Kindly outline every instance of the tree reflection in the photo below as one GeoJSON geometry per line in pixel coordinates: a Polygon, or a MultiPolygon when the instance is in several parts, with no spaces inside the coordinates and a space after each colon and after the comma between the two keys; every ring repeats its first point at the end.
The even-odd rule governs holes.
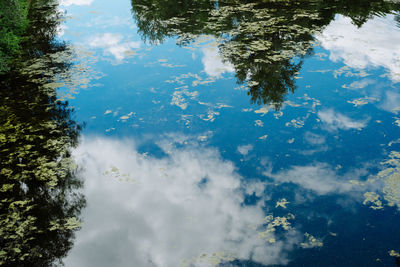
{"type": "Polygon", "coordinates": [[[335,15],[339,13],[350,17],[357,26],[361,26],[367,20],[374,15],[382,15],[393,10],[399,10],[400,5],[379,0],[372,1],[350,0],[323,1],[317,0],[288,1],[284,0],[246,1],[228,0],[216,1],[202,0],[198,1],[186,0],[175,1],[161,0],[132,0],[132,14],[144,39],[152,43],[162,42],[167,37],[178,36],[178,44],[187,45],[200,35],[211,35],[220,40],[219,50],[224,61],[230,62],[234,66],[238,83],[247,83],[251,102],[261,104],[273,104],[276,109],[280,107],[287,93],[296,91],[296,77],[302,65],[304,57],[311,54],[314,43],[314,35],[319,32],[334,19],[335,15]]]}
{"type": "Polygon", "coordinates": [[[57,100],[55,87],[50,85],[56,81],[55,74],[65,72],[70,65],[62,55],[68,54],[68,45],[56,40],[56,28],[60,20],[57,11],[57,1],[44,0],[40,1],[30,1],[29,18],[29,42],[22,42],[19,60],[14,62],[9,71],[0,75],[0,120],[0,159],[1,163],[0,206],[0,265],[9,266],[52,266],[66,256],[72,245],[75,230],[80,226],[79,217],[80,211],[85,205],[84,196],[79,192],[83,182],[76,176],[76,167],[70,152],[72,147],[76,146],[81,126],[71,119],[72,111],[68,104],[57,100]]]}

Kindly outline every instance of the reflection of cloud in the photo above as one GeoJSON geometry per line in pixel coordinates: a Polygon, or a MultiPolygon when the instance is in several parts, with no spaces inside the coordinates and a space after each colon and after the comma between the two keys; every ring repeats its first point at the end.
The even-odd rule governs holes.
{"type": "Polygon", "coordinates": [[[384,67],[390,71],[391,80],[400,81],[400,32],[392,15],[386,16],[385,18],[375,17],[366,22],[360,29],[352,23],[350,18],[338,15],[335,20],[328,25],[322,33],[317,38],[321,43],[322,47],[330,51],[330,59],[334,61],[342,59],[346,65],[355,68],[365,68],[369,66],[380,67],[384,67]]]}
{"type": "Polygon", "coordinates": [[[226,72],[234,72],[234,68],[233,65],[228,62],[222,62],[222,60],[218,52],[218,48],[215,46],[209,46],[202,48],[203,55],[202,62],[204,66],[204,71],[210,76],[215,76],[219,77],[222,74],[226,72]]]}
{"type": "MultiPolygon", "coordinates": [[[[111,140],[94,138],[87,142],[84,141],[75,153],[78,160],[85,168],[83,175],[85,179],[85,193],[88,203],[82,229],[77,235],[75,246],[66,260],[66,266],[181,266],[181,259],[191,259],[205,253],[209,255],[215,252],[224,252],[235,255],[238,259],[247,259],[264,264],[272,264],[287,263],[285,252],[293,247],[293,242],[297,242],[297,237],[289,235],[283,241],[278,239],[273,244],[259,237],[256,227],[261,225],[265,215],[263,211],[263,200],[252,206],[244,206],[244,192],[262,196],[263,184],[242,188],[241,177],[235,172],[235,168],[231,162],[224,161],[215,150],[200,148],[177,148],[168,141],[159,146],[169,156],[162,158],[155,158],[138,153],[133,143],[111,140]],[[111,170],[105,175],[105,170],[111,170]]],[[[276,236],[273,232],[271,238],[276,236]]]]}
{"type": "Polygon", "coordinates": [[[384,94],[383,100],[379,105],[380,108],[387,111],[397,113],[400,109],[400,95],[398,92],[390,91],[385,91],[384,94]]]}
{"type": "Polygon", "coordinates": [[[249,144],[247,145],[238,146],[237,151],[238,149],[238,152],[244,156],[248,154],[250,150],[251,151],[253,149],[253,145],[249,144]]]}
{"type": "Polygon", "coordinates": [[[59,24],[56,29],[57,35],[58,37],[62,37],[65,33],[65,31],[68,27],[67,26],[63,24],[59,24]]]}
{"type": "Polygon", "coordinates": [[[94,1],[92,0],[61,0],[60,5],[64,6],[77,5],[89,5],[94,1]]]}
{"type": "Polygon", "coordinates": [[[307,131],[304,136],[305,141],[306,141],[310,144],[314,145],[318,145],[325,144],[325,137],[321,135],[315,134],[307,131]]]}
{"type": "Polygon", "coordinates": [[[106,51],[114,56],[116,60],[120,61],[124,59],[128,55],[132,52],[131,48],[140,48],[141,42],[122,42],[123,37],[119,34],[109,33],[101,34],[93,38],[89,42],[89,46],[97,48],[102,48],[106,51]]]}
{"type": "Polygon", "coordinates": [[[335,193],[342,193],[352,190],[352,185],[348,181],[338,176],[336,172],[327,164],[323,163],[317,163],[317,164],[306,166],[293,166],[291,169],[279,172],[280,173],[273,174],[269,172],[266,172],[263,174],[272,178],[277,182],[282,183],[294,183],[306,189],[311,190],[320,195],[330,194],[335,193]]]}
{"type": "Polygon", "coordinates": [[[332,109],[328,109],[326,110],[320,111],[318,112],[318,116],[325,125],[328,130],[336,130],[340,129],[342,130],[357,129],[361,129],[365,127],[367,123],[367,120],[361,121],[354,120],[338,112],[336,112],[332,109]]]}
{"type": "Polygon", "coordinates": [[[359,81],[355,81],[348,85],[343,86],[348,89],[359,89],[364,88],[370,85],[375,83],[375,81],[370,79],[363,79],[359,81]]]}

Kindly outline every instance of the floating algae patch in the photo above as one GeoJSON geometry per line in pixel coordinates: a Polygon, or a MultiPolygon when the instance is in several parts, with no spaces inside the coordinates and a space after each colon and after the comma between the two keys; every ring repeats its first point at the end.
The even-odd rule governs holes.
{"type": "Polygon", "coordinates": [[[282,111],[278,111],[279,112],[276,112],[272,115],[276,118],[274,119],[278,119],[283,116],[283,112],[282,111]]]}
{"type": "Polygon", "coordinates": [[[269,112],[269,108],[267,107],[263,107],[259,109],[254,111],[255,113],[260,114],[262,115],[260,116],[263,116],[269,112]]]}
{"type": "Polygon", "coordinates": [[[359,181],[355,180],[350,180],[349,182],[355,185],[364,186],[374,183],[383,183],[382,192],[365,192],[363,204],[366,205],[370,204],[372,209],[378,210],[379,209],[383,209],[384,205],[387,205],[391,207],[397,207],[400,211],[400,153],[396,151],[392,151],[389,156],[388,160],[381,162],[382,165],[385,166],[375,177],[370,177],[364,182],[359,181]]]}
{"type": "Polygon", "coordinates": [[[400,138],[396,140],[394,140],[388,143],[388,145],[389,147],[393,145],[393,144],[397,144],[400,143],[400,138]]]}
{"type": "Polygon", "coordinates": [[[97,60],[97,59],[93,54],[75,46],[67,45],[65,49],[57,52],[46,54],[41,57],[32,59],[25,62],[22,73],[30,76],[32,81],[34,82],[43,84],[43,87],[49,90],[58,89],[57,93],[59,100],[74,99],[73,95],[79,93],[80,89],[85,89],[96,85],[90,83],[94,80],[97,80],[105,76],[102,72],[96,71],[91,67],[97,60]],[[62,66],[73,61],[75,63],[66,68],[58,67],[56,66],[62,66]]]}
{"type": "Polygon", "coordinates": [[[214,111],[210,109],[209,109],[207,113],[207,116],[203,115],[203,114],[198,116],[200,117],[200,118],[205,121],[213,122],[215,120],[215,116],[219,115],[220,113],[218,111],[214,111]]]}
{"type": "Polygon", "coordinates": [[[136,114],[133,112],[131,112],[127,114],[120,117],[120,121],[121,119],[123,123],[124,122],[130,118],[134,115],[136,114]]]}
{"type": "Polygon", "coordinates": [[[259,127],[263,127],[264,125],[262,121],[260,120],[256,120],[254,125],[259,127]]]}
{"type": "Polygon", "coordinates": [[[390,256],[395,257],[400,257],[400,253],[394,250],[390,250],[389,253],[390,256]]]}
{"type": "Polygon", "coordinates": [[[224,262],[229,262],[233,261],[238,257],[234,254],[225,252],[216,252],[214,253],[209,253],[211,254],[204,253],[200,256],[189,259],[183,259],[182,262],[182,267],[197,266],[217,266],[224,262]]]}
{"type": "MultiPolygon", "coordinates": [[[[45,86],[55,81],[50,77],[42,78],[43,76],[16,70],[15,72],[4,74],[0,80],[0,88],[10,88],[10,90],[0,90],[0,163],[2,167],[0,171],[1,178],[0,189],[0,230],[1,242],[0,265],[15,266],[48,266],[49,262],[61,261],[73,244],[74,233],[80,226],[80,213],[85,204],[85,199],[82,193],[83,182],[77,175],[78,168],[70,152],[77,144],[81,126],[72,120],[72,110],[67,104],[56,100],[56,85],[45,86]]],[[[50,68],[51,64],[43,61],[43,69],[50,68]]]]}
{"type": "Polygon", "coordinates": [[[275,243],[275,238],[274,234],[276,231],[278,227],[283,230],[287,231],[292,229],[291,225],[290,220],[292,220],[296,217],[293,214],[289,213],[285,216],[279,217],[280,216],[275,217],[271,214],[266,216],[264,220],[266,224],[266,230],[258,233],[259,238],[271,240],[270,243],[273,243],[272,240],[273,239],[275,243]]]}
{"type": "Polygon", "coordinates": [[[319,239],[315,238],[315,237],[308,233],[306,233],[304,234],[305,238],[305,241],[301,243],[300,244],[301,247],[305,249],[310,248],[318,247],[322,247],[323,246],[323,242],[319,239]]]}
{"type": "Polygon", "coordinates": [[[104,176],[109,176],[117,179],[120,181],[130,182],[132,183],[136,180],[132,178],[131,177],[129,173],[125,173],[121,172],[120,171],[117,167],[113,166],[112,165],[109,169],[104,172],[103,173],[104,176]]]}
{"type": "Polygon", "coordinates": [[[368,73],[367,73],[363,70],[353,70],[348,66],[344,66],[339,69],[335,70],[333,74],[335,78],[337,78],[342,75],[343,75],[346,77],[365,77],[369,75],[368,73]]]}
{"type": "Polygon", "coordinates": [[[288,208],[285,206],[291,202],[289,202],[285,199],[287,198],[283,198],[278,201],[277,202],[275,207],[277,207],[275,208],[281,207],[285,209],[288,208]]]}
{"type": "Polygon", "coordinates": [[[351,103],[352,104],[356,107],[365,105],[371,102],[372,101],[376,101],[377,99],[373,97],[363,97],[365,98],[360,98],[352,100],[353,101],[348,100],[347,103],[351,103]]]}
{"type": "Polygon", "coordinates": [[[291,121],[286,123],[285,126],[287,127],[302,128],[304,125],[304,121],[303,121],[299,119],[292,119],[291,121]]]}
{"type": "Polygon", "coordinates": [[[173,93],[171,103],[169,104],[174,105],[175,105],[179,107],[183,110],[185,110],[188,106],[188,104],[185,98],[185,96],[188,97],[193,100],[198,96],[198,92],[197,91],[191,92],[187,89],[189,87],[187,86],[184,86],[176,88],[177,90],[173,93]]]}
{"type": "Polygon", "coordinates": [[[379,209],[383,209],[382,202],[379,198],[380,198],[378,194],[374,192],[367,192],[365,193],[364,194],[364,199],[363,204],[366,205],[370,203],[371,203],[370,209],[371,208],[376,210],[379,209]]]}
{"type": "Polygon", "coordinates": [[[295,103],[289,100],[288,100],[284,102],[286,105],[293,107],[300,107],[303,105],[296,103],[295,103]]]}
{"type": "Polygon", "coordinates": [[[400,152],[392,151],[389,156],[390,159],[381,163],[383,165],[388,167],[378,173],[377,178],[378,178],[384,181],[384,186],[382,192],[384,198],[389,206],[397,206],[398,209],[400,209],[400,152]]]}
{"type": "Polygon", "coordinates": [[[396,119],[393,124],[398,125],[396,126],[400,127],[400,119],[396,117],[394,118],[396,119]]]}

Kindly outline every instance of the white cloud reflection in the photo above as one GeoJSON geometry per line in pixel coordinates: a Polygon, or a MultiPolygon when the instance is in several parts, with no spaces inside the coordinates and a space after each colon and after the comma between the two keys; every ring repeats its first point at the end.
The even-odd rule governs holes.
{"type": "Polygon", "coordinates": [[[60,3],[60,5],[64,6],[77,5],[91,5],[91,3],[95,0],[61,0],[60,3]]]}
{"type": "MultiPolygon", "coordinates": [[[[297,236],[288,233],[284,239],[277,238],[275,244],[259,237],[257,227],[263,223],[264,213],[263,200],[252,206],[243,205],[244,193],[262,195],[264,183],[251,184],[244,188],[233,164],[223,160],[216,150],[201,148],[178,148],[170,144],[160,146],[169,157],[155,158],[139,154],[133,142],[98,138],[84,141],[75,152],[78,162],[84,166],[83,176],[85,180],[85,194],[89,205],[85,210],[83,227],[77,234],[75,245],[65,262],[67,266],[182,266],[181,260],[197,258],[205,252],[208,256],[217,251],[235,255],[239,259],[247,259],[264,264],[284,264],[288,262],[286,252],[291,249],[298,240],[297,236]],[[104,175],[105,170],[111,170],[111,174],[104,175]]],[[[195,266],[211,266],[210,261],[195,262],[195,266]]]]}
{"type": "Polygon", "coordinates": [[[234,68],[232,64],[228,62],[223,62],[220,56],[218,51],[218,47],[215,45],[209,45],[203,48],[202,49],[203,55],[202,62],[204,67],[204,71],[210,76],[220,77],[223,73],[228,72],[234,72],[234,68]]]}
{"type": "MultiPolygon", "coordinates": [[[[264,172],[264,175],[268,176],[272,178],[277,182],[282,183],[294,183],[304,188],[312,191],[319,195],[343,193],[350,191],[354,186],[346,179],[337,175],[336,171],[329,165],[325,163],[315,163],[315,164],[304,166],[293,166],[289,169],[276,173],[272,173],[269,171],[264,172]]],[[[357,177],[351,177],[354,178],[359,178],[357,177]]]]}
{"type": "Polygon", "coordinates": [[[100,34],[90,39],[89,46],[96,48],[103,48],[105,52],[110,54],[114,56],[117,61],[122,61],[124,58],[133,53],[132,49],[140,48],[142,42],[123,42],[123,37],[121,34],[111,33],[103,33],[105,34],[100,34]]]}
{"type": "Polygon", "coordinates": [[[343,60],[346,65],[355,68],[366,68],[370,66],[377,67],[383,67],[389,70],[390,78],[396,82],[400,81],[400,30],[397,25],[393,15],[389,15],[385,17],[375,17],[369,20],[359,28],[352,23],[350,18],[338,14],[335,20],[331,22],[317,38],[320,41],[323,48],[330,51],[330,59],[334,61],[343,60]]]}
{"type": "Polygon", "coordinates": [[[329,130],[336,130],[340,129],[342,130],[359,129],[359,130],[363,128],[367,125],[368,120],[363,120],[361,121],[352,119],[338,112],[336,112],[332,109],[327,109],[318,112],[318,116],[320,120],[324,123],[324,127],[328,129],[329,130]]]}

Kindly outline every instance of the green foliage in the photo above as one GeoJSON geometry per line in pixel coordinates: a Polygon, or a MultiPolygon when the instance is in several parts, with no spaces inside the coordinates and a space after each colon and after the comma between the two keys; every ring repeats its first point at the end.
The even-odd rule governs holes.
{"type": "Polygon", "coordinates": [[[27,18],[28,12],[28,4],[27,0],[2,0],[0,3],[0,73],[1,73],[9,69],[9,64],[13,57],[15,57],[19,52],[21,42],[29,23],[27,18]]]}

